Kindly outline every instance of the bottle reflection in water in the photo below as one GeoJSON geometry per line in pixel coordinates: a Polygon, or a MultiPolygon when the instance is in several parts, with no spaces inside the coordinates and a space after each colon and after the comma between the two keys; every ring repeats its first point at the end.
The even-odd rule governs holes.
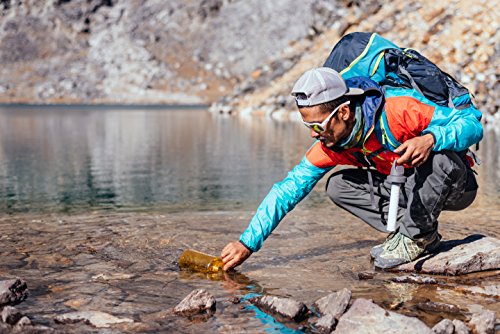
{"type": "Polygon", "coordinates": [[[180,268],[185,269],[189,269],[195,271],[211,273],[222,272],[224,264],[220,257],[216,257],[203,253],[190,249],[183,251],[180,257],[178,262],[180,268]]]}

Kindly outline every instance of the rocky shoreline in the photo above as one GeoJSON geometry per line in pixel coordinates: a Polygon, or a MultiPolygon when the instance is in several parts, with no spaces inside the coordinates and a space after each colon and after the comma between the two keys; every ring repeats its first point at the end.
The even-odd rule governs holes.
{"type": "MultiPolygon", "coordinates": [[[[331,292],[308,305],[289,297],[285,297],[259,292],[248,292],[243,295],[235,294],[231,297],[218,298],[204,289],[195,289],[174,307],[139,319],[85,308],[80,310],[77,303],[72,304],[76,310],[59,314],[47,314],[43,317],[52,319],[52,323],[40,323],[30,315],[14,307],[29,298],[28,283],[19,278],[0,281],[0,333],[78,333],[84,330],[92,331],[107,328],[114,328],[120,332],[136,331],[161,330],[157,322],[177,316],[192,322],[207,322],[210,318],[219,316],[218,303],[225,309],[234,305],[241,310],[253,312],[258,309],[285,326],[302,332],[319,333],[404,333],[463,334],[467,333],[480,334],[492,334],[500,328],[495,312],[487,309],[470,312],[458,305],[428,300],[421,301],[414,307],[418,310],[439,314],[441,320],[431,328],[417,318],[412,308],[406,307],[404,300],[388,305],[381,306],[366,298],[354,298],[352,292],[347,288],[331,292]]],[[[410,275],[399,276],[395,274],[385,280],[402,285],[433,285],[441,289],[454,290],[464,294],[478,294],[486,298],[500,300],[500,286],[496,285],[481,287],[468,284],[468,274],[476,272],[498,276],[500,268],[500,240],[494,238],[477,235],[473,235],[463,239],[445,242],[435,254],[431,254],[412,263],[395,268],[394,272],[413,271],[410,275]],[[414,272],[459,275],[462,283],[451,283],[439,277],[414,272]]],[[[133,279],[133,276],[113,275],[100,275],[94,279],[108,280],[133,279]]],[[[371,280],[382,274],[379,272],[359,272],[358,280],[371,280]]],[[[225,275],[211,279],[229,279],[225,275]]]]}

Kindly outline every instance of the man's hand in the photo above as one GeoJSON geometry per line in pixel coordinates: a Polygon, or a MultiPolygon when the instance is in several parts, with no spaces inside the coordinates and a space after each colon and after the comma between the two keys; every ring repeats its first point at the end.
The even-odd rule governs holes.
{"type": "Polygon", "coordinates": [[[411,165],[417,167],[424,163],[428,159],[434,145],[434,136],[431,134],[427,134],[422,136],[413,138],[406,141],[393,152],[403,155],[397,159],[397,164],[406,164],[411,165]]]}
{"type": "Polygon", "coordinates": [[[238,241],[229,243],[225,246],[221,253],[222,259],[225,265],[224,264],[223,270],[228,270],[239,265],[245,261],[251,254],[249,250],[238,241]]]}

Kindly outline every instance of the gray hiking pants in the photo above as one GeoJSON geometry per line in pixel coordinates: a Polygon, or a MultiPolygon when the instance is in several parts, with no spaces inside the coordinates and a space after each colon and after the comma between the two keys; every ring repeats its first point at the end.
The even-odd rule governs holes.
{"type": "MultiPolygon", "coordinates": [[[[458,211],[466,208],[474,201],[477,191],[477,184],[473,173],[455,152],[447,151],[433,152],[425,163],[418,167],[404,170],[408,178],[403,188],[401,186],[396,228],[403,234],[413,239],[424,237],[430,233],[437,231],[437,220],[442,210],[458,211]]],[[[331,175],[326,186],[327,194],[335,204],[358,217],[379,231],[386,232],[386,222],[388,214],[391,185],[386,181],[387,176],[372,170],[373,188],[376,209],[372,204],[370,198],[370,188],[368,178],[368,171],[363,169],[345,169],[331,175]]]]}

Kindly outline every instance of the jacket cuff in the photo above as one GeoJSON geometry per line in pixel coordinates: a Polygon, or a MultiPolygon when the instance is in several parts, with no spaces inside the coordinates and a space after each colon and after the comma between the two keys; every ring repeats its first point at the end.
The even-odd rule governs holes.
{"type": "Polygon", "coordinates": [[[251,253],[255,252],[248,246],[243,242],[240,240],[238,240],[240,244],[244,246],[249,252],[250,250],[250,254],[251,253]]]}

